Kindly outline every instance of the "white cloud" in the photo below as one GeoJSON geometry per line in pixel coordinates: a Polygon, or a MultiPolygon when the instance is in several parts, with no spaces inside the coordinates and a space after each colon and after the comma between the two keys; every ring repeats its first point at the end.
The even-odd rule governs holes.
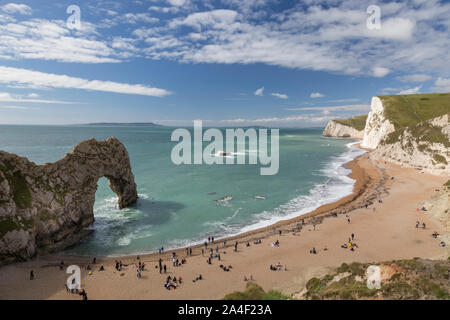
{"type": "Polygon", "coordinates": [[[340,103],[357,102],[361,100],[357,98],[348,98],[346,99],[342,99],[330,100],[327,102],[340,103]]]}
{"type": "Polygon", "coordinates": [[[367,29],[366,32],[367,36],[372,37],[377,37],[386,39],[401,40],[411,40],[415,26],[415,22],[409,19],[401,18],[391,18],[385,20],[381,18],[381,28],[372,30],[367,29]]]}
{"type": "Polygon", "coordinates": [[[310,98],[321,98],[325,96],[324,94],[317,92],[313,92],[310,94],[310,98]]]}
{"type": "Polygon", "coordinates": [[[425,74],[409,74],[407,75],[396,77],[396,79],[402,82],[423,82],[428,81],[432,79],[432,76],[425,74]]]}
{"type": "Polygon", "coordinates": [[[43,19],[33,19],[10,24],[0,25],[0,56],[8,56],[15,59],[31,59],[54,60],[64,62],[74,62],[91,63],[120,62],[120,52],[102,40],[95,40],[99,36],[95,26],[87,22],[83,22],[81,30],[74,32],[67,28],[65,21],[51,21],[43,19]]]}
{"type": "Polygon", "coordinates": [[[262,87],[258,89],[254,92],[254,95],[259,96],[263,96],[264,88],[265,87],[262,87]]]}
{"type": "Polygon", "coordinates": [[[450,40],[448,36],[450,4],[432,1],[417,4],[412,1],[380,4],[382,13],[382,26],[380,30],[369,30],[366,26],[368,0],[349,2],[334,0],[316,3],[309,1],[306,5],[298,4],[284,11],[274,14],[272,10],[267,10],[265,19],[251,19],[260,12],[264,1],[255,6],[245,4],[246,10],[238,1],[226,0],[226,4],[237,10],[225,9],[191,13],[185,17],[178,17],[170,21],[167,25],[156,30],[148,30],[154,38],[177,39],[178,45],[166,49],[149,47],[145,51],[148,57],[154,59],[171,59],[184,62],[201,63],[249,64],[254,63],[261,63],[299,69],[322,70],[335,73],[365,75],[383,77],[392,72],[406,72],[413,69],[419,72],[437,72],[446,75],[450,70],[450,40]],[[189,26],[195,31],[185,36],[179,34],[178,26],[189,26]]]}
{"type": "Polygon", "coordinates": [[[394,88],[389,87],[385,88],[382,88],[381,91],[386,92],[390,92],[402,90],[401,88],[394,88]]]}
{"type": "Polygon", "coordinates": [[[396,94],[402,95],[413,94],[419,93],[420,88],[421,90],[422,85],[419,85],[419,86],[412,88],[402,90],[396,94]]]}
{"type": "Polygon", "coordinates": [[[186,4],[187,0],[166,0],[167,2],[173,6],[182,6],[186,4]]]}
{"type": "Polygon", "coordinates": [[[153,17],[146,13],[128,13],[118,18],[120,21],[124,21],[131,24],[135,24],[141,22],[148,23],[152,23],[157,22],[160,20],[157,18],[153,17]]]}
{"type": "Polygon", "coordinates": [[[150,11],[154,11],[164,13],[169,13],[174,14],[179,12],[180,10],[180,8],[175,6],[169,7],[165,7],[151,6],[147,9],[150,11]]]}
{"type": "Polygon", "coordinates": [[[12,14],[17,13],[25,15],[30,15],[32,12],[31,8],[28,6],[24,4],[9,3],[0,7],[0,11],[1,10],[7,13],[12,14]]]}
{"type": "Polygon", "coordinates": [[[390,71],[388,68],[380,67],[375,67],[371,70],[373,71],[373,76],[378,77],[383,77],[387,75],[390,71]]]}
{"type": "Polygon", "coordinates": [[[24,69],[15,68],[0,66],[0,83],[13,84],[18,84],[47,87],[56,88],[79,89],[96,91],[111,92],[126,94],[131,94],[151,96],[162,97],[172,93],[164,89],[156,88],[138,84],[133,84],[121,83],[109,81],[91,80],[63,75],[59,75],[24,69]]]}
{"type": "Polygon", "coordinates": [[[208,1],[201,4],[194,4],[188,0],[166,0],[169,5],[162,7],[161,1],[151,1],[155,6],[148,7],[150,11],[171,13],[177,15],[156,18],[144,12],[132,12],[122,20],[120,4],[104,10],[106,18],[94,26],[84,19],[82,26],[88,25],[92,29],[76,33],[67,29],[63,20],[32,19],[18,22],[3,11],[0,15],[0,59],[37,59],[89,63],[120,62],[124,59],[135,58],[166,59],[189,63],[253,64],[259,63],[297,69],[317,70],[334,73],[383,77],[390,73],[402,74],[406,72],[428,73],[447,78],[450,71],[450,39],[447,34],[450,27],[450,3],[436,0],[424,1],[412,0],[400,2],[380,3],[382,17],[380,30],[369,30],[366,26],[367,14],[365,10],[371,4],[370,0],[352,1],[328,0],[293,3],[280,12],[274,12],[269,0],[223,0],[219,2],[208,1]],[[106,33],[98,28],[110,28],[124,21],[136,24],[135,30],[124,28],[106,33]],[[127,44],[114,40],[118,38],[132,39],[127,44]],[[144,26],[154,21],[156,26],[144,26]]]}
{"type": "Polygon", "coordinates": [[[237,15],[238,15],[236,11],[230,10],[221,9],[209,11],[192,13],[183,19],[176,19],[172,20],[169,24],[171,28],[175,28],[181,26],[188,26],[193,28],[198,31],[200,31],[204,28],[221,29],[221,30],[228,29],[229,25],[236,21],[237,15]]]}
{"type": "Polygon", "coordinates": [[[0,109],[5,109],[22,110],[39,110],[39,108],[23,106],[18,106],[8,105],[6,106],[0,106],[0,109]]]}
{"type": "Polygon", "coordinates": [[[432,89],[437,92],[450,92],[450,78],[442,78],[440,77],[435,81],[434,86],[432,89]]]}
{"type": "Polygon", "coordinates": [[[30,103],[34,103],[55,104],[74,104],[74,102],[70,102],[54,100],[34,99],[38,97],[38,95],[36,94],[29,94],[25,99],[23,96],[17,95],[11,95],[10,93],[6,92],[0,92],[0,102],[13,102],[30,103]]]}
{"type": "Polygon", "coordinates": [[[334,106],[330,106],[310,107],[288,108],[287,110],[294,111],[367,111],[371,108],[369,104],[358,104],[356,105],[352,105],[334,106]]]}
{"type": "Polygon", "coordinates": [[[288,99],[288,95],[279,93],[271,93],[271,95],[281,99],[288,99]]]}

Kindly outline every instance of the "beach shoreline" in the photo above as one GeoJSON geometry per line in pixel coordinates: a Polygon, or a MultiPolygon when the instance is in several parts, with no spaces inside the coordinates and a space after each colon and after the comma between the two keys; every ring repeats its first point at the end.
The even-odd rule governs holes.
{"type": "Polygon", "coordinates": [[[144,273],[144,279],[136,279],[135,265],[137,261],[137,254],[117,257],[97,257],[96,265],[92,265],[92,257],[67,255],[55,253],[42,256],[27,262],[17,263],[2,267],[0,274],[0,299],[79,299],[74,295],[66,294],[64,287],[66,274],[57,267],[62,259],[66,265],[75,264],[81,267],[84,286],[92,299],[219,299],[231,291],[242,290],[245,286],[242,276],[254,275],[257,283],[267,290],[275,288],[288,294],[297,293],[310,277],[321,274],[343,262],[362,261],[384,261],[396,258],[411,258],[417,256],[425,258],[434,258],[442,256],[443,252],[432,237],[423,232],[414,232],[414,219],[424,219],[430,229],[441,231],[440,223],[414,210],[432,194],[437,186],[442,185],[444,178],[421,173],[414,169],[402,168],[393,164],[370,160],[368,152],[345,164],[352,171],[349,175],[355,182],[352,194],[332,203],[326,204],[306,214],[265,227],[209,243],[203,256],[202,252],[203,245],[192,246],[193,254],[188,256],[185,248],[167,251],[161,254],[155,253],[138,255],[148,268],[144,273]],[[47,283],[45,287],[36,287],[20,294],[16,291],[24,286],[31,286],[27,276],[31,268],[47,283]],[[182,275],[188,282],[173,292],[162,287],[167,275],[182,275]],[[215,250],[218,245],[222,263],[233,266],[232,271],[224,273],[218,266],[220,262],[215,259],[211,265],[205,262],[211,247],[215,250]],[[353,252],[339,248],[351,233],[357,234],[359,249],[353,252]],[[268,270],[268,264],[280,261],[287,264],[289,272],[272,272],[268,270]],[[185,258],[189,261],[179,267],[172,266],[172,251],[180,258],[185,258]],[[168,267],[168,273],[160,275],[157,269],[157,261],[161,258],[168,267]],[[121,260],[125,267],[122,275],[113,268],[115,260],[121,260]],[[200,273],[206,280],[194,284],[189,281],[200,273]],[[302,218],[306,220],[300,232],[292,233],[302,218]],[[93,272],[92,277],[86,273],[86,265],[91,265],[93,272]],[[313,246],[319,250],[317,256],[308,253],[313,246]],[[253,241],[261,238],[263,245],[255,245],[253,241]],[[234,241],[239,241],[238,250],[234,252],[234,241]],[[96,271],[101,265],[105,266],[106,272],[96,271]],[[154,286],[156,281],[155,290],[146,290],[147,286],[154,286]],[[279,240],[280,247],[269,245],[279,240]],[[139,280],[147,283],[142,289],[139,280]],[[251,247],[246,247],[247,241],[251,247]],[[125,284],[123,279],[129,279],[125,284]]]}
{"type": "MultiPolygon", "coordinates": [[[[343,164],[344,167],[351,170],[347,176],[354,180],[352,193],[341,198],[339,200],[326,203],[313,210],[295,217],[286,219],[282,219],[266,226],[260,227],[236,234],[214,239],[216,243],[220,243],[227,242],[227,247],[232,247],[237,240],[240,243],[265,238],[272,233],[273,228],[279,229],[283,227],[282,231],[291,230],[296,223],[305,219],[305,225],[310,225],[316,222],[312,219],[318,218],[317,224],[321,223],[321,219],[331,216],[333,212],[338,212],[342,214],[359,206],[363,206],[361,202],[367,203],[371,203],[375,197],[372,191],[377,188],[379,193],[383,188],[382,174],[369,161],[365,153],[343,164]],[[358,199],[365,195],[364,199],[358,199]],[[366,171],[369,170],[370,174],[366,171]]],[[[150,258],[156,256],[162,256],[156,251],[154,252],[146,252],[118,255],[113,254],[105,256],[99,255],[96,256],[97,260],[107,263],[120,259],[125,259],[134,258],[138,256],[142,258],[150,258]]],[[[70,261],[89,261],[93,257],[90,255],[75,255],[56,252],[38,256],[48,258],[55,261],[65,260],[70,261]]],[[[188,246],[184,246],[173,248],[164,248],[162,255],[184,252],[187,248],[200,249],[204,246],[203,242],[188,246]]],[[[355,143],[358,148],[364,149],[359,144],[355,143]]]]}

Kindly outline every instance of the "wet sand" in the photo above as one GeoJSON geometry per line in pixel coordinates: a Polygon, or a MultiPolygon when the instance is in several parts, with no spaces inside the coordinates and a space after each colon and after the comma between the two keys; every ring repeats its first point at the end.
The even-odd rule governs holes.
{"type": "Polygon", "coordinates": [[[0,269],[0,299],[82,299],[77,295],[67,293],[64,287],[68,275],[57,266],[62,258],[66,264],[78,264],[82,270],[82,286],[86,291],[89,299],[221,299],[228,293],[245,288],[244,276],[253,275],[256,282],[266,290],[278,289],[288,294],[300,291],[308,279],[344,262],[365,262],[417,257],[428,258],[439,258],[446,252],[431,235],[435,231],[442,233],[441,225],[430,218],[428,213],[415,210],[439,189],[447,179],[380,162],[372,163],[364,155],[347,164],[352,170],[351,177],[356,180],[353,194],[334,203],[325,205],[305,215],[267,227],[226,239],[226,248],[222,239],[210,245],[202,257],[202,246],[193,247],[193,256],[187,256],[184,248],[176,250],[179,259],[186,258],[188,262],[178,267],[172,267],[171,253],[141,255],[141,260],[146,266],[141,279],[136,277],[136,256],[120,257],[125,266],[120,273],[114,269],[114,258],[97,258],[97,265],[91,265],[93,272],[89,276],[85,266],[91,262],[92,258],[55,255],[46,255],[28,262],[11,264],[0,269]],[[168,290],[163,286],[168,275],[183,278],[183,283],[175,290],[168,290]],[[354,252],[340,247],[347,241],[353,232],[358,247],[354,252]],[[211,265],[206,263],[211,246],[215,251],[218,244],[221,261],[214,258],[211,265]],[[160,275],[157,268],[159,257],[168,268],[167,274],[160,275]],[[270,271],[269,266],[279,263],[287,267],[287,271],[270,271]],[[415,228],[416,221],[426,222],[426,230],[415,228]],[[228,273],[220,268],[221,264],[233,267],[228,273]],[[35,280],[28,279],[31,268],[35,274],[35,280]],[[292,231],[300,224],[302,229],[294,235],[292,231]],[[192,282],[200,273],[204,280],[192,282]],[[234,242],[239,241],[238,251],[234,252],[234,242]],[[281,242],[279,247],[271,246],[277,239],[281,242]],[[260,238],[263,243],[256,245],[252,242],[260,238]],[[106,271],[97,271],[100,265],[104,265],[106,271]],[[309,253],[313,247],[317,250],[317,254],[309,253]],[[245,246],[248,241],[251,247],[245,246]]]}

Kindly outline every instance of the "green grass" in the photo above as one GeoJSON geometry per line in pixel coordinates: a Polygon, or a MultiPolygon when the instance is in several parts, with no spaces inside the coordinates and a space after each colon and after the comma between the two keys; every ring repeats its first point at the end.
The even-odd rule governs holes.
{"type": "Polygon", "coordinates": [[[10,231],[22,229],[19,223],[14,220],[10,217],[9,217],[4,220],[0,221],[0,239],[8,232],[10,231]]]}
{"type": "Polygon", "coordinates": [[[384,116],[394,125],[395,131],[389,134],[385,142],[389,144],[397,142],[399,138],[404,132],[407,127],[417,143],[419,141],[424,141],[432,143],[441,143],[450,148],[450,142],[447,136],[441,132],[441,128],[432,126],[424,121],[450,113],[450,93],[435,93],[433,94],[396,95],[384,96],[378,96],[383,101],[384,109],[384,116]]]}
{"type": "Polygon", "coordinates": [[[449,180],[443,185],[446,186],[449,190],[450,188],[450,180],[449,180]]]}
{"type": "Polygon", "coordinates": [[[308,281],[306,285],[306,293],[305,298],[310,299],[375,299],[380,298],[392,300],[419,299],[433,299],[446,300],[450,299],[450,260],[426,260],[415,258],[414,259],[385,262],[382,265],[389,265],[396,268],[400,267],[400,272],[395,274],[388,280],[383,281],[380,289],[368,289],[366,283],[366,279],[363,275],[361,281],[357,281],[357,277],[373,263],[356,263],[348,264],[344,263],[333,272],[320,278],[313,278],[308,281]],[[329,282],[337,275],[341,275],[348,272],[352,273],[333,283],[329,282]]]}
{"type": "Polygon", "coordinates": [[[13,198],[18,208],[22,209],[31,207],[31,194],[26,181],[25,177],[19,172],[15,172],[11,175],[5,167],[0,166],[0,169],[4,174],[9,184],[12,188],[13,192],[13,198]]]}
{"type": "Polygon", "coordinates": [[[247,283],[245,291],[242,292],[238,291],[228,294],[224,298],[224,300],[287,300],[290,298],[278,291],[272,290],[266,293],[260,286],[252,282],[247,283]]]}
{"type": "Polygon", "coordinates": [[[412,126],[420,122],[444,115],[450,112],[450,93],[434,93],[432,94],[395,95],[383,96],[378,96],[382,100],[385,108],[384,113],[385,117],[391,122],[393,123],[396,130],[402,128],[412,126]]]}
{"type": "Polygon", "coordinates": [[[366,114],[362,115],[358,115],[348,119],[336,120],[334,120],[334,121],[343,125],[349,126],[354,128],[359,131],[360,131],[364,130],[367,118],[368,115],[366,114]]]}
{"type": "Polygon", "coordinates": [[[20,222],[16,220],[12,217],[8,217],[5,219],[0,221],[0,240],[7,232],[17,230],[29,230],[33,225],[33,220],[22,219],[20,222]]]}

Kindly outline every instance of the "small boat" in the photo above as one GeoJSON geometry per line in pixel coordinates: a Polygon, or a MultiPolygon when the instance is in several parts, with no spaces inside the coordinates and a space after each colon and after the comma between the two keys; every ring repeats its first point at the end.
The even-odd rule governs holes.
{"type": "Polygon", "coordinates": [[[232,154],[230,152],[218,151],[215,155],[215,156],[222,157],[232,157],[232,154]]]}
{"type": "Polygon", "coordinates": [[[255,199],[259,199],[266,200],[266,197],[265,196],[255,195],[254,197],[255,199]]]}
{"type": "Polygon", "coordinates": [[[218,200],[213,200],[216,202],[225,202],[233,199],[232,196],[226,196],[218,200]]]}
{"type": "Polygon", "coordinates": [[[208,193],[208,195],[214,195],[218,193],[216,192],[212,192],[208,193]]]}

